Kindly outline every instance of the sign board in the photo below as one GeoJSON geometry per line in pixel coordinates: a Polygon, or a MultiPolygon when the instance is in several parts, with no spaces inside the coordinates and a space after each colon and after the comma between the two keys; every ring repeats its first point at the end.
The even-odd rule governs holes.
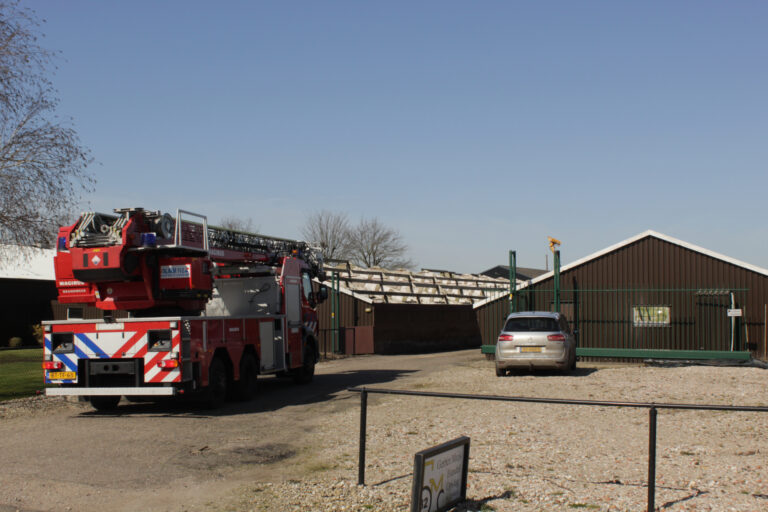
{"type": "Polygon", "coordinates": [[[466,499],[466,487],[469,455],[470,437],[463,436],[437,446],[416,453],[414,460],[414,476],[412,492],[411,512],[441,512],[449,509],[466,499]]]}
{"type": "Polygon", "coordinates": [[[741,317],[742,315],[742,309],[728,309],[727,312],[727,316],[730,317],[741,317]]]}

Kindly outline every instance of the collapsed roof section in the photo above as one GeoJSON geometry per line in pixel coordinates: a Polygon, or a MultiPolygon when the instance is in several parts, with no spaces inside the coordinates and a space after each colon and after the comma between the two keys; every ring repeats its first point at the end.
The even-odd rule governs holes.
{"type": "MultiPolygon", "coordinates": [[[[403,270],[392,270],[377,268],[360,268],[345,262],[326,262],[324,269],[328,278],[335,273],[338,277],[340,290],[368,303],[433,304],[470,305],[489,298],[507,294],[509,289],[509,280],[473,274],[461,274],[448,271],[424,269],[418,272],[403,270]]],[[[330,279],[324,283],[330,288],[330,279]]]]}

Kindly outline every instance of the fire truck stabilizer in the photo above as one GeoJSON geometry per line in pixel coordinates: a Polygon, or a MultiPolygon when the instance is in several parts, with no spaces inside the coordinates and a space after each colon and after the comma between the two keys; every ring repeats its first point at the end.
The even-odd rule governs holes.
{"type": "Polygon", "coordinates": [[[140,208],[114,209],[114,214],[84,213],[73,225],[60,228],[54,260],[59,302],[70,306],[67,320],[44,322],[44,383],[59,385],[46,388],[46,394],[88,397],[96,409],[114,409],[122,397],[152,397],[197,394],[210,406],[218,405],[229,395],[248,400],[256,394],[258,375],[271,374],[291,375],[299,384],[311,382],[318,355],[318,327],[316,306],[328,296],[324,287],[313,289],[312,278],[323,278],[321,254],[304,242],[209,226],[205,216],[178,209],[176,217],[140,208]],[[84,318],[85,305],[104,310],[104,318],[96,320],[84,318]]]}

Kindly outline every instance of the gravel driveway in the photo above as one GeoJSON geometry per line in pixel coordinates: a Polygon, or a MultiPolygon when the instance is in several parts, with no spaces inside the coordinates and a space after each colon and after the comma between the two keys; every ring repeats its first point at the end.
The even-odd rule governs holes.
{"type": "MultiPolygon", "coordinates": [[[[648,412],[641,409],[476,401],[369,394],[366,487],[356,486],[360,397],[345,390],[352,385],[431,391],[582,399],[768,406],[768,373],[763,369],[702,366],[666,368],[583,362],[575,374],[519,373],[502,379],[494,376],[493,365],[475,350],[443,354],[411,356],[371,356],[320,363],[315,385],[304,388],[265,378],[263,397],[249,404],[232,404],[212,415],[180,406],[121,405],[117,415],[93,414],[86,405],[44,398],[0,406],[0,510],[212,510],[409,510],[413,453],[464,434],[471,438],[467,510],[645,510],[647,494],[648,412]]],[[[664,510],[768,510],[767,414],[659,410],[656,504],[664,510]]]]}

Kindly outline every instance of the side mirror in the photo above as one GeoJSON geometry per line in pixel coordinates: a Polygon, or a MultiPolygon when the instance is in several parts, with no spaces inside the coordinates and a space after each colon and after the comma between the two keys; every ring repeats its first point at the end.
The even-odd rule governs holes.
{"type": "Polygon", "coordinates": [[[317,303],[321,303],[328,299],[328,292],[327,287],[323,286],[320,286],[317,292],[313,294],[317,303]]]}

